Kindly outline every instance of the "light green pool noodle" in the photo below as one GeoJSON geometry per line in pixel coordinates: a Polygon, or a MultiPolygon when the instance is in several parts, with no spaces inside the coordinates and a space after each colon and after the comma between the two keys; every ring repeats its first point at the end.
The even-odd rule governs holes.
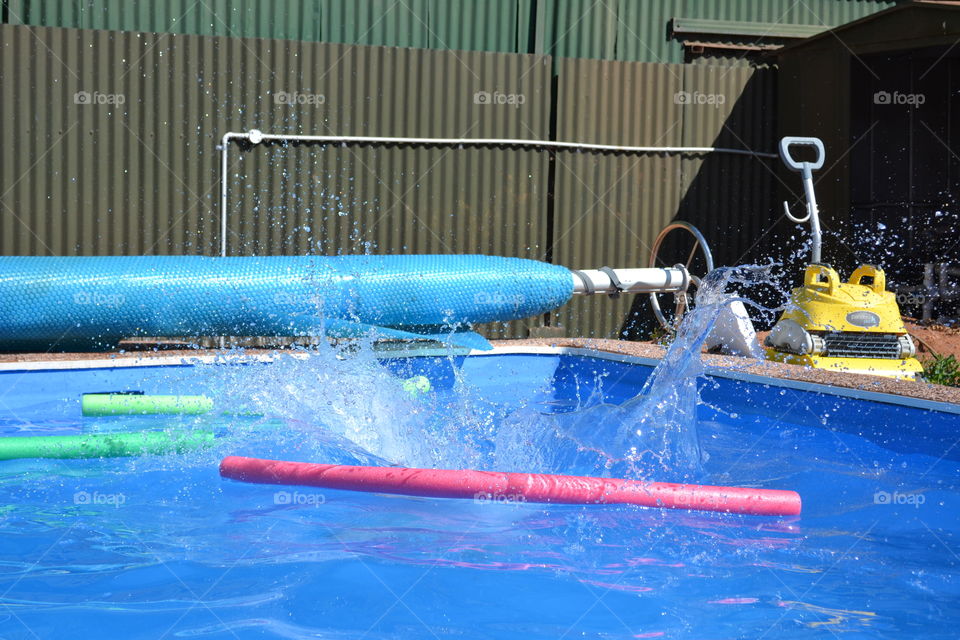
{"type": "Polygon", "coordinates": [[[122,394],[83,394],[81,402],[83,416],[153,415],[198,415],[207,413],[213,410],[213,400],[205,396],[122,394]]]}
{"type": "Polygon", "coordinates": [[[0,438],[0,460],[10,460],[24,458],[72,459],[137,456],[147,454],[160,455],[174,453],[183,453],[213,446],[215,436],[212,430],[171,432],[153,431],[127,433],[87,434],[64,436],[20,436],[0,438]]]}

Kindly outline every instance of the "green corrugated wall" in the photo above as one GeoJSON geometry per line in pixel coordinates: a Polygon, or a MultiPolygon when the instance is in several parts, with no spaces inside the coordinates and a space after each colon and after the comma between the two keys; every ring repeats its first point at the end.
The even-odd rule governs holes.
{"type": "MultiPolygon", "coordinates": [[[[579,268],[626,265],[647,266],[653,241],[664,226],[675,218],[691,221],[705,233],[719,265],[760,262],[766,249],[762,236],[782,214],[775,202],[777,160],[717,154],[703,156],[655,154],[637,156],[570,152],[557,153],[556,207],[552,241],[554,262],[579,268]]],[[[641,63],[562,58],[554,63],[559,79],[557,138],[574,141],[652,146],[715,146],[775,151],[775,120],[776,76],[772,69],[712,68],[697,65],[641,63]],[[677,92],[711,94],[724,97],[722,105],[677,103],[677,92]]],[[[566,328],[569,336],[616,337],[632,304],[645,309],[647,296],[626,296],[616,299],[598,296],[576,299],[556,312],[553,323],[566,328]]],[[[674,265],[675,259],[660,266],[674,265]]]]}
{"type": "MultiPolygon", "coordinates": [[[[6,0],[4,20],[11,24],[203,35],[282,39],[350,44],[512,53],[537,53],[559,57],[577,57],[609,60],[676,63],[685,61],[681,42],[669,35],[669,22],[673,17],[834,26],[848,22],[894,5],[896,0],[642,0],[356,0],[168,0],[161,2],[131,2],[127,0],[6,0]]],[[[732,51],[731,60],[741,55],[732,51]]]]}
{"type": "MultiPolygon", "coordinates": [[[[757,104],[770,104],[773,71],[577,59],[554,59],[548,56],[367,47],[292,41],[0,25],[0,253],[10,255],[217,254],[219,246],[219,141],[224,132],[250,130],[316,134],[551,139],[551,118],[556,118],[556,138],[584,142],[706,146],[718,139],[726,145],[773,152],[773,110],[757,110],[757,104]],[[677,102],[680,90],[724,94],[724,109],[677,102]],[[518,93],[526,97],[522,106],[476,104],[476,91],[518,93]],[[323,95],[322,105],[277,103],[278,92],[323,95]],[[123,104],[77,104],[76,93],[123,96],[123,104]],[[727,123],[737,137],[720,138],[727,123]]],[[[724,155],[701,160],[658,154],[636,155],[556,152],[552,174],[549,153],[505,148],[468,149],[290,145],[233,146],[228,181],[230,199],[228,237],[230,255],[322,253],[481,253],[546,259],[575,268],[643,265],[656,232],[673,216],[704,215],[719,232],[710,240],[728,248],[752,244],[754,229],[740,220],[764,221],[774,207],[744,213],[741,187],[773,192],[772,175],[761,160],[724,155]],[[552,211],[547,196],[552,186],[556,195],[552,211]]],[[[571,335],[616,336],[626,308],[625,303],[598,298],[569,308],[555,318],[571,335]]],[[[522,324],[513,324],[510,334],[522,334],[522,324]]]]}
{"type": "MultiPolygon", "coordinates": [[[[682,43],[668,34],[672,17],[796,24],[841,24],[892,5],[890,0],[507,0],[207,1],[129,2],[118,0],[6,0],[3,21],[32,27],[3,31],[0,70],[5,96],[0,102],[3,167],[3,253],[70,254],[151,253],[215,253],[218,240],[216,141],[225,131],[257,128],[277,132],[464,137],[510,137],[660,145],[716,145],[773,151],[776,74],[772,70],[684,65],[682,43]],[[470,96],[480,90],[524,93],[528,101],[517,111],[474,106],[470,96]],[[71,95],[80,90],[123,93],[128,103],[113,109],[72,105],[71,95]],[[278,91],[322,94],[326,102],[319,108],[291,108],[273,102],[278,91]],[[720,93],[728,100],[722,108],[676,104],[676,91],[720,93]],[[32,26],[75,26],[80,32],[32,26]]],[[[739,157],[630,156],[558,152],[552,174],[545,152],[489,149],[458,150],[277,146],[236,150],[230,174],[231,214],[229,241],[232,254],[320,252],[482,252],[547,259],[578,268],[643,264],[656,231],[674,216],[696,221],[729,260],[747,258],[775,215],[773,176],[761,160],[739,157]],[[551,209],[545,196],[552,186],[556,195],[551,209]]],[[[571,335],[615,336],[629,301],[592,300],[571,304],[552,319],[571,335]]],[[[708,58],[716,64],[738,63],[739,52],[708,58]]]]}

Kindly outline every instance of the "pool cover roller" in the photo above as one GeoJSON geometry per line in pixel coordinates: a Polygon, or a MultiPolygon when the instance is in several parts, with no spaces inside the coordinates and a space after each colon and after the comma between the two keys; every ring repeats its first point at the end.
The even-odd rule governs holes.
{"type": "Polygon", "coordinates": [[[140,456],[148,454],[157,455],[188,452],[209,447],[214,443],[215,435],[212,430],[170,432],[160,431],[84,434],[61,436],[17,436],[0,438],[0,461],[27,458],[74,459],[88,458],[140,456]]]}
{"type": "Polygon", "coordinates": [[[406,339],[430,338],[473,348],[491,348],[485,339],[469,331],[470,324],[512,320],[541,314],[567,303],[574,291],[570,269],[527,259],[474,255],[391,255],[383,256],[290,256],[218,258],[195,256],[47,257],[0,257],[0,350],[104,350],[114,348],[121,339],[148,336],[309,336],[356,337],[362,335],[406,339]]]}
{"type": "Polygon", "coordinates": [[[749,488],[646,482],[616,479],[558,475],[389,467],[368,467],[290,462],[231,456],[221,461],[220,472],[223,477],[252,483],[309,486],[345,490],[445,498],[464,498],[495,501],[504,500],[519,502],[575,504],[631,504],[648,507],[710,511],[757,515],[798,515],[801,510],[801,497],[794,491],[749,488]]]}

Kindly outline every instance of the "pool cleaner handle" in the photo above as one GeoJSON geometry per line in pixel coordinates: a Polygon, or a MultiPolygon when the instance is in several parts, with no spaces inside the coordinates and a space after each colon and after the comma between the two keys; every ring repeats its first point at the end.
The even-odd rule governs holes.
{"type": "Polygon", "coordinates": [[[370,467],[290,462],[231,456],[221,461],[220,472],[223,477],[252,483],[309,486],[345,490],[431,497],[520,502],[574,504],[633,504],[648,507],[697,510],[759,515],[798,515],[801,509],[800,495],[792,491],[734,487],[640,482],[631,480],[544,474],[388,467],[370,467]]]}
{"type": "Polygon", "coordinates": [[[812,172],[822,168],[825,158],[825,150],[822,142],[819,138],[811,137],[799,137],[789,136],[781,139],[779,146],[780,157],[790,170],[801,172],[802,179],[807,206],[807,215],[802,218],[797,218],[790,213],[788,203],[784,200],[784,212],[789,219],[797,223],[810,222],[811,230],[811,263],[821,263],[821,230],[819,220],[819,212],[813,182],[812,172]],[[813,162],[799,161],[793,158],[790,153],[790,146],[806,146],[816,148],[817,156],[813,162]]]}

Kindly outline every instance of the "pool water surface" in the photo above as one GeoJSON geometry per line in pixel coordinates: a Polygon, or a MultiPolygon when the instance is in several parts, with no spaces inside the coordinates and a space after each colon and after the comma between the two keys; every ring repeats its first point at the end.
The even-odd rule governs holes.
{"type": "Polygon", "coordinates": [[[945,405],[907,406],[721,376],[701,377],[695,418],[673,434],[696,444],[659,454],[660,433],[635,434],[630,407],[652,370],[638,361],[557,352],[496,354],[483,356],[366,358],[356,367],[342,357],[281,358],[269,363],[0,372],[0,436],[214,427],[218,435],[213,449],[176,456],[79,460],[16,460],[0,462],[0,638],[70,637],[127,638],[854,638],[955,637],[960,623],[960,413],[945,405]],[[796,490],[804,501],[800,517],[760,517],[614,506],[580,506],[418,498],[239,483],[221,479],[216,465],[226,454],[353,464],[393,464],[602,475],[629,473],[649,479],[796,490]],[[81,417],[81,393],[123,391],[211,395],[219,410],[207,416],[81,417]],[[430,391],[410,394],[401,381],[417,374],[430,378],[430,391]],[[643,442],[627,464],[617,443],[627,438],[643,442]]]}

